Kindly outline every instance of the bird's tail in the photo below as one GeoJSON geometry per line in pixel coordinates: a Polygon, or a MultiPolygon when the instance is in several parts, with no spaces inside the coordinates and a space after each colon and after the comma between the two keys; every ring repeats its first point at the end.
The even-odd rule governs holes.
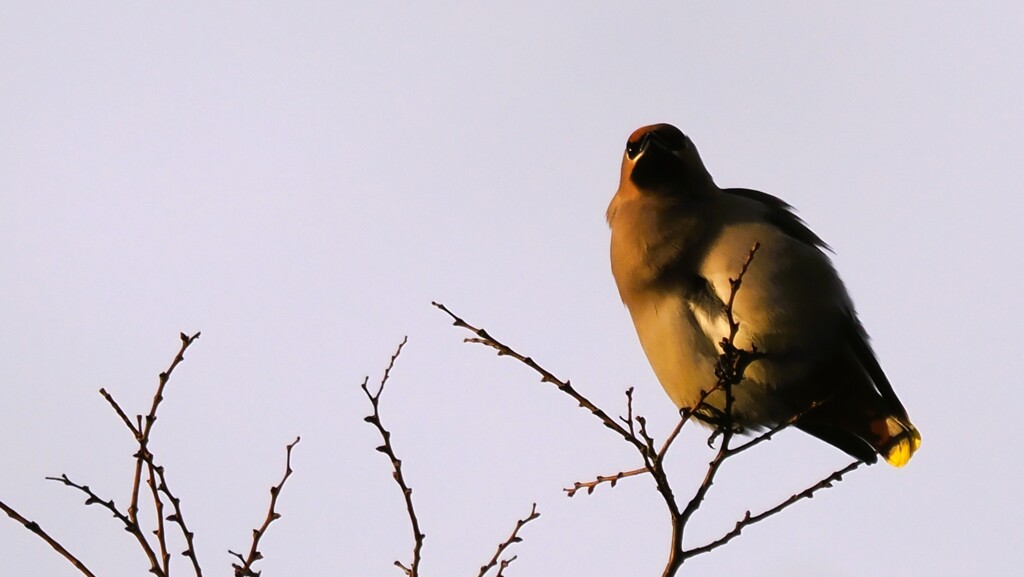
{"type": "Polygon", "coordinates": [[[908,419],[895,416],[889,416],[875,420],[871,425],[876,441],[875,448],[890,465],[897,467],[901,467],[907,464],[921,443],[921,435],[908,419]]]}

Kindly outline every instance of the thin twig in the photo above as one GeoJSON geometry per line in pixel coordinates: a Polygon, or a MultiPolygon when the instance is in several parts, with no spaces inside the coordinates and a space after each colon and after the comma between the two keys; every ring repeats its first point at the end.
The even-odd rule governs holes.
{"type": "MultiPolygon", "coordinates": [[[[581,489],[585,489],[588,495],[593,493],[597,486],[604,483],[608,483],[610,487],[615,487],[618,481],[622,479],[649,473],[650,469],[645,466],[640,468],[624,471],[620,471],[611,475],[598,475],[594,480],[583,482],[575,481],[572,488],[564,488],[563,490],[568,497],[573,497],[581,489]]],[[[657,452],[658,460],[662,461],[665,457],[669,448],[678,436],[687,421],[687,417],[684,417],[679,420],[674,428],[657,452]]],[[[702,405],[706,394],[700,401],[698,406],[702,405]]],[[[684,411],[689,411],[689,409],[684,409],[684,411]]]]}
{"type": "MultiPolygon", "coordinates": [[[[137,415],[135,424],[110,393],[100,388],[100,393],[139,443],[134,456],[136,462],[130,504],[125,512],[118,509],[113,500],[103,500],[89,486],[75,483],[66,475],[46,478],[79,490],[87,495],[86,505],[96,504],[106,509],[123,524],[126,531],[134,536],[150,562],[150,572],[158,577],[167,577],[170,571],[170,555],[167,548],[165,521],[175,523],[180,527],[188,547],[181,554],[190,558],[197,577],[203,577],[195,549],[194,534],[188,528],[183,517],[180,500],[170,491],[163,467],[157,465],[148,447],[158,410],[171,375],[175,369],[184,359],[185,350],[200,337],[199,331],[193,335],[180,334],[181,346],[168,368],[159,375],[158,386],[147,415],[137,415]],[[158,541],[159,555],[143,532],[138,519],[139,501],[143,472],[146,472],[155,511],[157,528],[153,531],[158,541]],[[161,494],[168,499],[174,510],[171,515],[164,517],[164,503],[161,494]]],[[[252,548],[247,559],[235,554],[242,562],[242,566],[235,566],[236,575],[254,576],[250,566],[263,555],[258,552],[258,543],[272,522],[281,516],[275,510],[277,498],[291,472],[291,449],[300,441],[297,437],[295,442],[287,446],[286,471],[279,484],[271,488],[271,501],[268,515],[262,526],[254,531],[252,548]]],[[[36,523],[27,520],[1,502],[0,506],[10,516],[38,535],[87,575],[93,575],[82,563],[42,530],[36,523]]]]}
{"type": "Polygon", "coordinates": [[[610,487],[615,487],[619,480],[630,477],[649,473],[651,471],[646,467],[618,472],[608,476],[598,475],[594,480],[583,482],[577,481],[573,483],[573,487],[562,489],[568,497],[574,497],[580,489],[585,489],[588,495],[593,493],[597,486],[604,483],[608,483],[610,487]]]}
{"type": "Polygon", "coordinates": [[[740,287],[743,279],[755,255],[760,247],[760,242],[755,242],[749,252],[736,279],[730,279],[730,296],[725,309],[730,329],[730,343],[734,340],[739,328],[739,324],[734,320],[734,301],[740,287]]]}
{"type": "Polygon", "coordinates": [[[121,521],[126,531],[133,535],[151,563],[150,572],[159,577],[166,577],[155,552],[140,528],[139,524],[117,508],[113,500],[104,500],[91,490],[89,486],[76,483],[69,478],[65,473],[58,477],[46,477],[46,479],[61,483],[67,486],[72,487],[88,495],[85,505],[99,505],[111,512],[114,517],[121,521]]]}
{"type": "Polygon", "coordinates": [[[148,476],[147,483],[151,491],[155,513],[155,519],[157,523],[157,527],[154,533],[157,538],[160,551],[160,555],[163,571],[165,575],[169,575],[170,555],[167,548],[163,511],[164,508],[157,482],[157,474],[151,458],[148,462],[148,476]]]}
{"type": "MultiPolygon", "coordinates": [[[[563,381],[542,367],[531,358],[520,354],[485,331],[471,325],[440,303],[432,302],[434,306],[449,315],[453,320],[454,325],[468,330],[475,334],[477,338],[466,338],[465,342],[482,344],[496,350],[499,356],[509,356],[524,364],[541,375],[542,382],[552,383],[599,419],[606,427],[614,431],[639,452],[651,474],[673,520],[679,517],[679,509],[674,497],[672,488],[663,467],[661,458],[653,448],[653,440],[642,439],[636,434],[632,424],[635,419],[638,423],[640,418],[632,416],[631,393],[627,393],[629,418],[626,419],[628,429],[613,419],[609,415],[574,388],[568,380],[563,381]]],[[[681,551],[681,532],[672,539],[678,538],[681,551]]]]}
{"type": "MultiPolygon", "coordinates": [[[[163,468],[155,463],[153,453],[148,449],[154,424],[157,419],[157,411],[164,398],[164,392],[174,370],[184,359],[185,352],[201,336],[200,331],[190,336],[185,333],[180,333],[181,346],[167,369],[160,374],[149,412],[146,416],[136,415],[136,423],[132,423],[123,409],[110,393],[101,388],[100,393],[130,431],[138,444],[138,449],[134,455],[136,461],[130,503],[126,515],[132,524],[138,528],[138,503],[144,471],[148,472],[147,483],[151,489],[157,521],[157,528],[154,532],[157,538],[161,556],[163,574],[169,574],[170,555],[167,550],[165,521],[170,521],[178,524],[186,541],[187,547],[181,554],[190,558],[196,577],[202,577],[202,570],[199,564],[194,545],[194,534],[188,530],[181,512],[180,501],[169,490],[163,468]],[[167,496],[175,510],[169,517],[164,517],[161,493],[167,496]]],[[[144,550],[152,549],[147,540],[145,544],[140,543],[144,550]]]]}
{"type": "Polygon", "coordinates": [[[155,465],[153,467],[159,479],[158,490],[166,496],[174,509],[173,513],[166,517],[166,521],[176,523],[179,527],[186,542],[186,549],[180,553],[191,560],[194,572],[197,577],[202,577],[202,572],[195,549],[194,540],[195,534],[188,529],[182,512],[180,499],[175,496],[169,488],[163,467],[155,465]]]}
{"type": "Polygon", "coordinates": [[[515,556],[505,559],[500,558],[505,550],[512,545],[522,541],[518,534],[522,527],[540,516],[536,509],[536,503],[534,503],[528,516],[522,519],[517,520],[516,524],[510,536],[503,542],[499,544],[495,553],[489,561],[481,567],[477,577],[483,577],[488,571],[498,565],[499,567],[496,577],[502,575],[503,570],[513,561],[518,557],[515,556]]]}
{"type": "Polygon", "coordinates": [[[668,450],[680,433],[683,427],[688,420],[687,418],[680,418],[676,425],[664,442],[661,448],[659,449],[658,454],[659,459],[663,459],[667,453],[668,450]]]}
{"type": "Polygon", "coordinates": [[[82,561],[81,561],[41,528],[38,523],[31,521],[20,515],[17,511],[0,501],[0,510],[4,511],[10,518],[20,523],[27,529],[41,538],[52,548],[66,559],[84,575],[88,577],[95,577],[94,573],[86,567],[82,561]]]}
{"type": "MultiPolygon", "coordinates": [[[[164,397],[163,393],[173,371],[184,359],[184,355],[189,346],[199,338],[202,333],[198,332],[191,336],[180,332],[181,347],[167,369],[159,375],[158,386],[154,395],[149,412],[144,419],[137,415],[138,425],[134,427],[127,421],[125,414],[109,394],[104,394],[104,398],[108,400],[133,432],[139,444],[139,449],[135,455],[136,461],[130,504],[127,511],[133,522],[137,523],[138,501],[144,464],[153,458],[148,448],[151,432],[157,418],[157,411],[164,397]]],[[[106,392],[101,390],[101,394],[106,392]]]]}
{"type": "Polygon", "coordinates": [[[131,432],[134,438],[138,439],[141,434],[139,430],[131,421],[110,393],[103,388],[98,391],[111,406],[116,413],[122,420],[131,432]]]}
{"type": "Polygon", "coordinates": [[[756,348],[749,352],[736,348],[734,343],[740,327],[734,316],[734,302],[748,268],[761,245],[755,242],[741,268],[739,275],[734,279],[729,279],[730,295],[725,310],[729,327],[729,335],[720,342],[722,351],[715,369],[718,380],[716,386],[724,392],[724,410],[715,432],[721,435],[721,445],[715,456],[709,464],[704,478],[694,495],[680,513],[673,518],[673,535],[670,553],[663,575],[669,577],[675,575],[686,559],[683,547],[683,534],[689,521],[702,504],[730,450],[729,446],[735,432],[733,409],[735,398],[733,387],[741,384],[745,369],[751,360],[748,355],[757,355],[756,348]]]}
{"type": "Polygon", "coordinates": [[[172,361],[167,370],[160,374],[158,387],[153,399],[150,410],[145,419],[145,427],[142,432],[144,438],[148,440],[152,428],[157,418],[157,410],[164,397],[163,392],[174,370],[184,359],[184,355],[187,349],[200,337],[201,333],[198,332],[191,336],[184,333],[180,333],[180,339],[182,343],[180,350],[172,361]]]}
{"type": "Polygon", "coordinates": [[[580,407],[588,410],[600,420],[605,426],[614,431],[640,451],[645,451],[644,445],[604,411],[598,407],[574,388],[568,380],[563,381],[536,363],[532,358],[522,355],[491,336],[486,330],[474,327],[456,315],[443,304],[432,301],[432,305],[449,315],[453,320],[453,326],[464,328],[477,335],[477,338],[467,338],[464,342],[481,344],[496,350],[499,356],[509,356],[524,364],[539,374],[542,382],[551,383],[577,401],[580,407]]]}
{"type": "Polygon", "coordinates": [[[252,566],[255,562],[263,558],[262,554],[258,549],[260,541],[267,531],[271,523],[282,516],[276,512],[277,500],[286,482],[293,472],[291,465],[291,457],[292,449],[301,441],[299,436],[294,441],[286,446],[286,465],[284,474],[279,483],[270,488],[271,497],[267,515],[262,525],[253,531],[252,543],[248,555],[244,557],[240,554],[229,550],[229,554],[238,558],[242,565],[232,564],[235,577],[259,577],[260,572],[253,571],[252,566]]]}
{"type": "Polygon", "coordinates": [[[730,280],[730,296],[724,305],[729,334],[719,343],[722,352],[715,366],[716,384],[708,390],[702,391],[696,403],[680,411],[680,421],[659,450],[655,450],[653,438],[648,434],[644,417],[633,415],[632,389],[627,391],[627,417],[618,422],[588,400],[566,381],[562,381],[528,357],[520,354],[491,336],[487,331],[474,327],[438,302],[431,303],[450,316],[455,325],[473,332],[477,337],[464,339],[466,342],[482,344],[496,350],[499,356],[511,356],[541,375],[541,381],[552,383],[597,417],[608,427],[637,449],[644,462],[644,467],[607,476],[599,476],[593,481],[575,483],[566,493],[571,497],[584,487],[590,494],[598,484],[609,483],[612,487],[620,479],[650,472],[670,514],[672,525],[670,554],[662,577],[673,577],[687,558],[722,545],[739,534],[744,527],[768,517],[840,479],[842,475],[856,468],[859,462],[841,470],[810,488],[791,497],[774,508],[754,516],[747,514],[730,533],[706,546],[688,551],[683,548],[684,529],[702,504],[725,460],[770,439],[778,432],[791,425],[816,404],[750,441],[733,448],[730,443],[738,432],[733,412],[735,401],[734,387],[742,383],[746,367],[764,356],[752,343],[748,351],[734,346],[741,325],[733,313],[736,297],[760,244],[754,243],[736,278],[730,280]],[[693,416],[715,426],[711,439],[721,436],[721,443],[694,495],[681,510],[675,499],[663,465],[665,454],[685,424],[693,416]],[[724,394],[724,407],[720,410],[708,404],[709,397],[718,390],[724,394]]]}
{"type": "Polygon", "coordinates": [[[518,558],[517,554],[509,558],[503,559],[500,563],[499,568],[495,576],[496,577],[503,577],[505,569],[506,569],[518,558]]]}
{"type": "Polygon", "coordinates": [[[720,538],[705,545],[687,550],[682,555],[687,559],[708,552],[723,545],[740,534],[744,528],[767,518],[785,509],[803,499],[810,499],[819,490],[832,487],[833,483],[841,481],[844,475],[856,469],[865,462],[858,460],[835,472],[805,490],[791,496],[774,507],[756,515],[751,515],[750,511],[746,512],[743,518],[737,522],[734,528],[720,538]]]}
{"type": "Polygon", "coordinates": [[[375,449],[386,455],[390,460],[394,471],[393,477],[402,492],[411,526],[414,540],[412,562],[408,567],[397,560],[393,563],[404,571],[408,577],[418,577],[421,558],[421,553],[425,536],[420,529],[418,517],[415,512],[412,497],[412,490],[406,482],[402,469],[402,462],[397,456],[391,443],[391,434],[383,425],[380,417],[379,406],[381,396],[390,377],[390,373],[408,338],[403,338],[392,357],[383,375],[376,393],[371,393],[368,386],[368,376],[360,386],[369,400],[374,411],[363,420],[375,426],[384,443],[375,449]]]}

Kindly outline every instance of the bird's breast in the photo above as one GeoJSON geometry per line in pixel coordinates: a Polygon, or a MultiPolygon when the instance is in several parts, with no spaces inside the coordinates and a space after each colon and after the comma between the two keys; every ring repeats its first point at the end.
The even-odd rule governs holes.
{"type": "Polygon", "coordinates": [[[657,377],[674,403],[680,407],[688,407],[696,403],[702,391],[710,389],[716,382],[714,367],[718,353],[715,345],[705,330],[705,325],[710,326],[717,324],[715,319],[708,318],[702,313],[695,313],[691,303],[676,293],[655,293],[627,302],[641,345],[657,377]]]}

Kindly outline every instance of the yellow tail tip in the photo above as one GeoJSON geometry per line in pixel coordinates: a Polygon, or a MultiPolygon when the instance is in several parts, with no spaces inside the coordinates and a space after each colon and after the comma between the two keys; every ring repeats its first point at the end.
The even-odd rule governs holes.
{"type": "Polygon", "coordinates": [[[891,436],[888,444],[882,451],[883,458],[891,465],[897,467],[902,467],[907,464],[921,444],[921,435],[914,426],[907,423],[901,423],[889,417],[887,425],[892,429],[898,429],[898,433],[891,436]]]}

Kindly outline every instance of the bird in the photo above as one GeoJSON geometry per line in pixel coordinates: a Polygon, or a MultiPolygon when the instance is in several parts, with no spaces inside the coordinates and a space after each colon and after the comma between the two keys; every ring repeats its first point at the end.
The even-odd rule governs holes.
{"type": "Polygon", "coordinates": [[[876,358],[850,297],[827,253],[832,250],[795,214],[791,205],[767,193],[745,188],[718,188],[690,138],[672,124],[653,124],[636,129],[628,138],[622,160],[619,186],[605,214],[611,231],[611,268],[620,296],[632,318],[641,346],[658,380],[679,410],[692,409],[691,417],[713,427],[714,415],[721,417],[728,402],[715,374],[723,339],[730,336],[730,311],[738,327],[731,343],[740,350],[755,351],[738,384],[731,388],[731,426],[736,432],[749,434],[790,424],[866,463],[875,463],[879,454],[891,465],[902,468],[920,446],[921,438],[876,358]],[[746,265],[740,286],[733,292],[732,283],[746,265]]]}

